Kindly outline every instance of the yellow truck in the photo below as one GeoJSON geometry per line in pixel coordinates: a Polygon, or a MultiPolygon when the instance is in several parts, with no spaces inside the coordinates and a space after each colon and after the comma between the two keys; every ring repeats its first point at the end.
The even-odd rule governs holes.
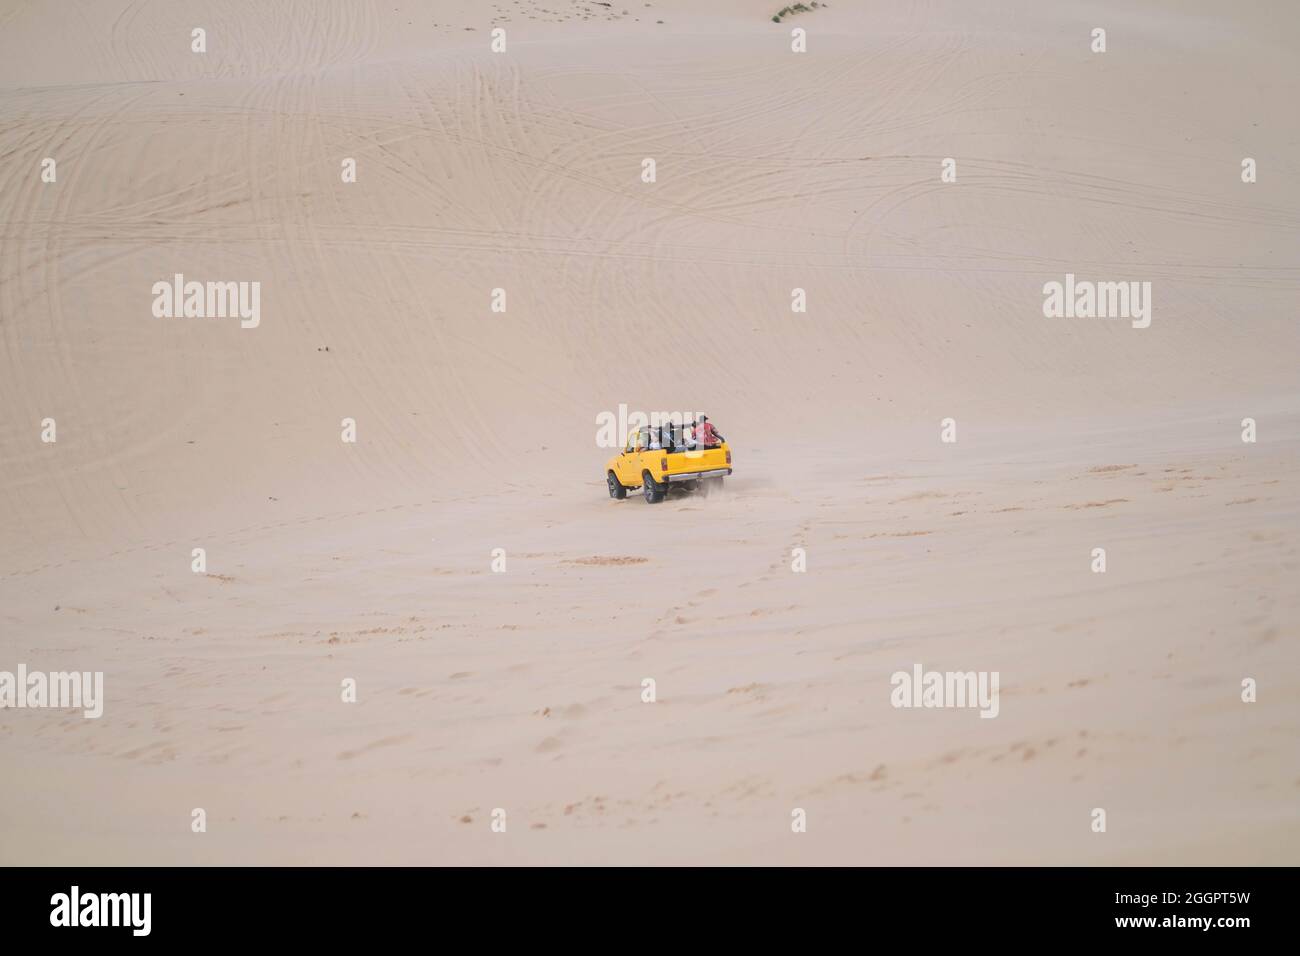
{"type": "Polygon", "coordinates": [[[657,503],[663,500],[670,486],[697,488],[708,491],[720,488],[724,478],[732,473],[730,448],[725,441],[707,448],[687,447],[679,443],[664,447],[668,439],[660,440],[659,430],[643,427],[631,433],[622,451],[607,462],[607,484],[611,498],[623,500],[630,489],[642,488],[646,502],[657,503]]]}

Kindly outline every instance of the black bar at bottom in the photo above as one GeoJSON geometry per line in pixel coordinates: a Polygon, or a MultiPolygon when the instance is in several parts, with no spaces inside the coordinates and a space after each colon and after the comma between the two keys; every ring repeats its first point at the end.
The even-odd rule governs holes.
{"type": "Polygon", "coordinates": [[[694,940],[771,943],[773,934],[807,934],[808,941],[849,933],[853,939],[882,941],[896,930],[918,931],[917,941],[995,944],[1027,931],[1051,939],[1130,939],[1139,943],[1210,941],[1219,946],[1276,936],[1285,930],[1296,874],[1289,868],[827,869],[769,872],[754,869],[537,873],[529,870],[366,868],[56,868],[0,869],[0,922],[7,945],[27,940],[45,943],[154,940],[167,943],[364,942],[370,945],[435,932],[428,941],[463,947],[462,932],[479,933],[484,944],[514,933],[542,941],[623,943],[658,948],[681,938],[661,935],[672,927],[689,927],[694,940]]]}

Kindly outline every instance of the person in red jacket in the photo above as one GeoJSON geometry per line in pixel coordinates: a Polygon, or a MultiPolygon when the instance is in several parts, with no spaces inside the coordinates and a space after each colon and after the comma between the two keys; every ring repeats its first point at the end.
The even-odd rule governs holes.
{"type": "Polygon", "coordinates": [[[704,447],[717,447],[724,440],[705,415],[701,415],[695,430],[695,436],[698,443],[704,447]]]}

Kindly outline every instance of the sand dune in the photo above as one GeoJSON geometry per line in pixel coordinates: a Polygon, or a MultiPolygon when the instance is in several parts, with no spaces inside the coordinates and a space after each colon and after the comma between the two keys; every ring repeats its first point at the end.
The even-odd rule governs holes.
{"type": "Polygon", "coordinates": [[[6,709],[0,716],[0,863],[1298,863],[1297,663],[1300,424],[1296,46],[1300,17],[1289,3],[1089,3],[838,2],[773,24],[777,3],[411,2],[109,0],[79,5],[0,2],[0,666],[104,671],[106,714],[6,709]],[[721,496],[610,501],[596,420],[619,409],[708,411],[736,450],[736,473],[721,496]],[[914,665],[1001,673],[1000,715],[892,708],[890,674],[914,665]],[[1043,284],[1065,277],[1151,283],[1152,321],[1043,317],[1043,284]],[[152,286],[179,273],[191,280],[260,282],[260,320],[155,317],[152,286]],[[808,53],[790,52],[792,28],[807,30],[808,53]],[[1242,679],[1259,680],[1258,702],[1241,702],[1242,679]],[[1095,26],[1107,28],[1107,53],[1088,49],[1095,26]],[[808,832],[791,833],[791,809],[807,810],[808,832]],[[490,30],[505,26],[507,52],[490,51],[490,30]],[[1107,548],[1106,574],[1089,569],[1094,547],[1107,548]],[[1258,161],[1258,182],[1242,183],[1242,158],[1258,161]],[[194,807],[207,810],[207,833],[190,832],[194,807]]]}

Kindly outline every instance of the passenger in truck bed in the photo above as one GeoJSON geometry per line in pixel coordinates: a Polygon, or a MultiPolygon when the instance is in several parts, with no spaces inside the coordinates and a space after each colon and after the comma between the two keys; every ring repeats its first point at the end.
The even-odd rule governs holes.
{"type": "Polygon", "coordinates": [[[705,415],[701,415],[697,423],[693,421],[695,442],[706,448],[717,447],[725,440],[717,431],[705,415]]]}
{"type": "Polygon", "coordinates": [[[677,451],[678,442],[676,438],[673,423],[669,420],[663,422],[660,428],[660,441],[662,448],[671,452],[677,451]]]}

